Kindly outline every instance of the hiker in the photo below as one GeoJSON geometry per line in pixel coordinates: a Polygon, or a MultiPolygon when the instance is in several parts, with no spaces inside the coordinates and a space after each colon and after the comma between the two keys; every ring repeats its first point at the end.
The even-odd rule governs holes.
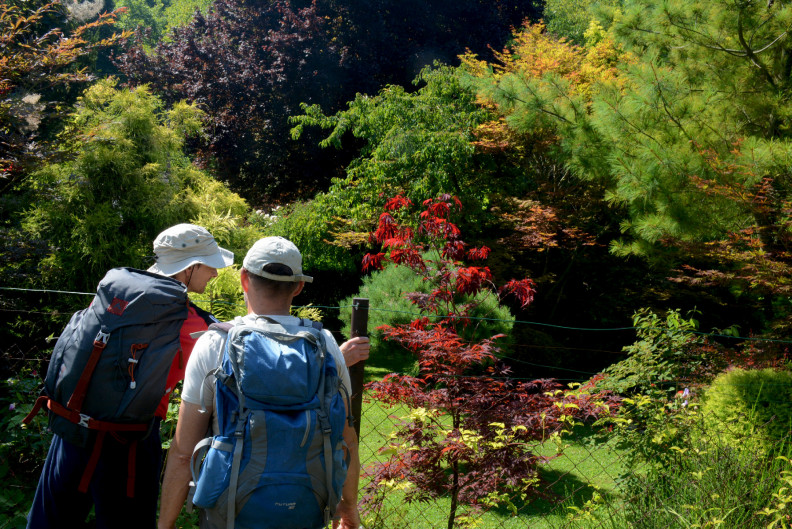
{"type": "MultiPolygon", "coordinates": [[[[176,432],[170,449],[163,481],[158,525],[159,529],[172,529],[188,495],[192,474],[193,451],[209,428],[215,436],[211,444],[229,453],[231,443],[218,440],[218,432],[229,415],[234,419],[242,411],[224,401],[217,407],[218,391],[224,394],[230,385],[241,403],[236,388],[243,393],[249,406],[253,408],[239,381],[234,384],[229,376],[216,383],[212,374],[223,365],[231,364],[228,351],[247,347],[244,341],[235,339],[244,331],[252,339],[257,329],[303,330],[302,335],[310,334],[326,345],[325,363],[337,367],[336,384],[331,391],[336,398],[344,395],[339,428],[337,450],[341,452],[341,438],[345,442],[348,468],[338,484],[339,503],[325,506],[335,513],[334,526],[346,529],[357,529],[360,525],[357,498],[360,469],[357,439],[348,408],[351,386],[343,355],[331,334],[326,330],[315,330],[304,326],[306,321],[290,315],[291,300],[303,290],[305,282],[312,282],[312,277],[303,274],[301,254],[294,244],[282,237],[266,237],[256,242],[246,254],[240,275],[249,314],[228,324],[225,332],[211,329],[200,338],[188,363],[176,432]]],[[[289,517],[282,523],[273,520],[278,516],[299,516],[318,502],[313,495],[320,496],[313,480],[305,479],[314,485],[308,501],[301,503],[284,494],[284,498],[253,512],[253,522],[234,517],[229,524],[226,509],[235,505],[232,494],[226,505],[201,509],[201,528],[252,527],[307,527],[289,517]]],[[[245,443],[253,443],[252,448],[245,448],[250,455],[245,468],[258,468],[266,472],[264,457],[268,466],[295,459],[301,437],[309,438],[308,430],[298,432],[298,442],[280,441],[277,446],[257,445],[251,440],[249,430],[267,431],[270,427],[270,415],[258,415],[260,423],[236,430],[238,435],[246,434],[245,443]],[[271,461],[276,450],[283,456],[271,461]]],[[[293,385],[291,380],[282,380],[287,374],[272,370],[245,371],[243,375],[265,389],[280,385],[287,390],[293,385]]],[[[207,478],[209,488],[215,486],[218,493],[238,494],[233,488],[236,478],[229,479],[227,471],[207,478]]],[[[245,350],[240,354],[247,364],[270,353],[249,353],[245,350]]],[[[288,370],[290,361],[284,361],[275,353],[277,369],[288,370]]],[[[199,504],[202,474],[195,492],[195,505],[199,504]]],[[[300,410],[289,421],[297,421],[304,416],[300,410]]],[[[240,508],[249,510],[253,498],[240,508]]],[[[317,461],[312,468],[323,468],[317,461]]],[[[318,435],[321,444],[321,429],[312,439],[318,435]]],[[[207,454],[204,464],[212,458],[207,454]]],[[[234,378],[243,376],[235,371],[234,378]]],[[[217,495],[208,502],[216,501],[217,495]]]]}
{"type": "MultiPolygon", "coordinates": [[[[142,362],[150,341],[152,350],[159,347],[145,362],[166,349],[173,357],[166,379],[164,394],[160,393],[162,386],[133,380],[128,386],[139,391],[149,387],[145,415],[152,418],[142,431],[115,431],[116,424],[79,414],[80,424],[67,423],[69,406],[59,405],[50,384],[51,372],[47,377],[48,396],[40,397],[51,411],[51,428],[55,431],[28,517],[28,529],[87,527],[86,520],[93,505],[96,529],[154,528],[162,463],[162,454],[159,424],[166,416],[169,398],[176,383],[183,379],[185,366],[195,342],[190,333],[207,329],[216,319],[187,300],[187,292],[202,293],[210,279],[217,276],[217,269],[233,264],[233,253],[220,247],[205,228],[190,224],[178,224],[160,233],[153,243],[156,262],[147,272],[131,269],[112,269],[100,285],[92,306],[80,312],[91,311],[94,305],[102,303],[101,293],[131,292],[139,298],[149,296],[166,309],[159,309],[145,299],[142,314],[131,308],[125,312],[143,320],[135,320],[136,327],[119,328],[117,337],[108,330],[105,345],[98,350],[99,362],[119,362],[106,356],[116,353],[113,338],[135,340],[135,336],[123,336],[126,329],[148,329],[154,336],[140,337],[142,354],[138,361],[142,362]],[[163,318],[157,310],[169,310],[169,327],[160,327],[163,318]],[[157,285],[158,289],[140,290],[143,283],[157,285]],[[65,426],[57,429],[53,421],[65,426]],[[172,336],[165,345],[165,335],[172,336]],[[113,283],[110,277],[121,279],[113,283]],[[167,334],[156,329],[167,329],[167,334]]],[[[110,403],[113,391],[127,391],[127,387],[119,387],[115,380],[97,380],[89,372],[86,382],[91,387],[102,386],[110,403]]],[[[137,301],[133,296],[129,301],[113,297],[103,312],[121,315],[137,301]]],[[[80,323],[90,318],[77,312],[63,333],[65,341],[80,331],[80,323]]],[[[164,378],[168,364],[161,361],[155,365],[160,381],[164,378]]],[[[67,362],[53,367],[49,371],[65,371],[67,362]]],[[[76,348],[74,340],[61,348],[76,348]]],[[[105,394],[87,398],[103,401],[105,394]]],[[[91,335],[87,343],[93,341],[95,353],[97,341],[91,335]]],[[[75,375],[82,382],[86,375],[82,372],[75,375]]],[[[113,366],[113,376],[121,369],[113,366]]],[[[51,363],[56,361],[57,345],[51,363]]],[[[135,374],[131,362],[128,371],[135,374]]]]}

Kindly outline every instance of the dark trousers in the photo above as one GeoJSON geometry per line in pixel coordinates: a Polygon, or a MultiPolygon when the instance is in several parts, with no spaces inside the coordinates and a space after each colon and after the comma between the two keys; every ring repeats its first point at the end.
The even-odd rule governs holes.
{"type": "Polygon", "coordinates": [[[78,488],[94,447],[93,441],[83,448],[65,441],[57,435],[53,437],[28,518],[27,529],[78,529],[88,527],[86,519],[93,505],[96,519],[94,528],[99,529],[147,529],[156,527],[156,519],[162,457],[158,420],[149,435],[137,443],[132,467],[135,473],[133,499],[127,496],[130,465],[130,443],[121,442],[108,433],[105,437],[100,456],[86,494],[79,492],[78,488]]]}

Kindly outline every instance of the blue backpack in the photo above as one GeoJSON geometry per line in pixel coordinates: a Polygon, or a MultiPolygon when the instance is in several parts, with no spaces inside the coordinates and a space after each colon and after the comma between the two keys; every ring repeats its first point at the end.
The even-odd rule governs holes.
{"type": "Polygon", "coordinates": [[[264,324],[212,325],[210,329],[228,332],[218,367],[207,375],[216,377],[214,406],[218,429],[217,435],[203,440],[195,447],[192,465],[194,488],[192,503],[202,509],[213,526],[242,529],[315,529],[325,526],[335,513],[347,471],[342,433],[347,420],[346,401],[339,392],[342,387],[334,357],[328,353],[320,324],[304,320],[298,325],[283,325],[265,317],[264,324]]]}

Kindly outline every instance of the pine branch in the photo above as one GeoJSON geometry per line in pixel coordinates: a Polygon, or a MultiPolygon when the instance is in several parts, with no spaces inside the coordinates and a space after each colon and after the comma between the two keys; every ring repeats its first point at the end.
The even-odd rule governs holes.
{"type": "MultiPolygon", "coordinates": [[[[743,25],[743,13],[741,10],[738,14],[737,27],[738,38],[745,51],[747,57],[762,73],[774,89],[778,89],[776,83],[769,71],[758,60],[755,55],[753,50],[748,45],[744,38],[743,25]]],[[[778,41],[782,37],[778,37],[774,42],[778,41]]],[[[762,49],[767,49],[769,45],[768,46],[762,49]]]]}
{"type": "Polygon", "coordinates": [[[671,112],[668,106],[668,103],[663,92],[662,84],[657,74],[654,63],[650,63],[650,64],[656,83],[658,89],[658,93],[662,103],[664,111],[669,118],[681,131],[688,140],[692,142],[693,138],[690,136],[681,123],[671,112]]]}

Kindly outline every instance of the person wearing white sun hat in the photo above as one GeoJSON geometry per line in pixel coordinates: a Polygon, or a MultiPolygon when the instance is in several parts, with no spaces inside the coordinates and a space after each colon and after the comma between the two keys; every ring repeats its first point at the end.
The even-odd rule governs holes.
{"type": "Polygon", "coordinates": [[[208,281],[217,275],[217,269],[226,267],[233,264],[233,253],[223,248],[219,247],[213,236],[204,228],[193,224],[178,224],[167,229],[158,235],[154,242],[154,250],[156,262],[147,271],[175,278],[185,284],[190,292],[203,293],[208,281]]]}
{"type": "MultiPolygon", "coordinates": [[[[153,244],[156,262],[147,271],[174,278],[186,285],[188,292],[203,293],[208,282],[217,276],[217,269],[232,265],[234,257],[232,252],[219,246],[212,235],[204,228],[193,224],[181,223],[166,229],[157,236],[153,244]]],[[[181,331],[181,349],[170,370],[166,386],[166,393],[157,410],[157,417],[165,418],[171,393],[176,384],[184,378],[185,367],[196,341],[190,334],[208,329],[208,325],[218,321],[213,315],[190,303],[187,317],[181,331]]]]}
{"type": "MultiPolygon", "coordinates": [[[[127,529],[155,526],[162,455],[159,424],[166,417],[169,399],[176,384],[183,379],[186,365],[196,341],[190,334],[208,329],[208,325],[219,320],[188,301],[188,315],[181,327],[179,339],[180,347],[168,372],[165,392],[158,406],[148,435],[133,441],[114,435],[115,442],[105,442],[98,451],[90,447],[78,446],[54,436],[27,520],[27,529],[58,529],[64,527],[82,527],[93,504],[96,529],[127,529]],[[88,493],[79,492],[73,482],[80,479],[87,464],[94,467],[88,493]],[[122,479],[125,474],[132,476],[135,494],[130,496],[127,490],[129,478],[122,479]],[[132,441],[136,447],[133,452],[127,447],[132,441]]],[[[217,276],[217,269],[233,265],[233,253],[218,246],[214,238],[205,228],[192,224],[179,224],[166,229],[157,236],[153,244],[156,262],[147,272],[170,277],[184,284],[188,292],[202,293],[211,279],[217,276]]]]}

